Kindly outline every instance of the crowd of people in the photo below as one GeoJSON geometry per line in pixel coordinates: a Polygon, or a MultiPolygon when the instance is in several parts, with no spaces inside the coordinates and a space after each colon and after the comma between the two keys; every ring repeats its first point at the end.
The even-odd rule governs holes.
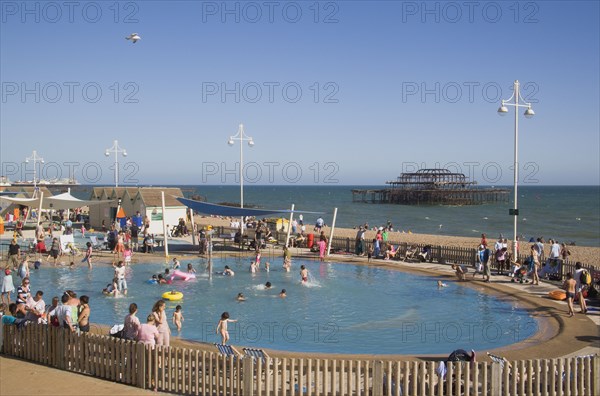
{"type": "MultiPolygon", "coordinates": [[[[86,294],[79,297],[71,290],[67,290],[60,296],[54,296],[48,306],[44,300],[44,293],[41,289],[33,293],[29,277],[24,277],[15,293],[15,302],[11,301],[9,292],[7,296],[3,293],[3,298],[0,304],[0,314],[3,324],[13,324],[20,327],[29,322],[68,329],[73,332],[77,331],[85,333],[90,331],[90,298],[86,294]]],[[[4,284],[9,277],[9,270],[7,268],[3,284],[4,291],[4,284]]]]}

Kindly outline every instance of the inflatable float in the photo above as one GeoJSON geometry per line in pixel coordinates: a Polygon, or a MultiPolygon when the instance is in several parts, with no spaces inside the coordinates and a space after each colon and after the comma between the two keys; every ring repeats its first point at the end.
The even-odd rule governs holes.
{"type": "Polygon", "coordinates": [[[162,294],[162,298],[171,301],[178,301],[182,299],[183,297],[183,293],[178,291],[173,290],[175,291],[166,292],[162,294]]]}
{"type": "Polygon", "coordinates": [[[193,279],[197,278],[196,277],[195,273],[189,273],[178,270],[176,270],[172,272],[171,280],[178,279],[180,279],[186,281],[193,279]]]}
{"type": "Polygon", "coordinates": [[[555,290],[550,292],[549,293],[549,297],[556,300],[563,301],[561,300],[566,300],[566,292],[563,290],[555,290]]]}

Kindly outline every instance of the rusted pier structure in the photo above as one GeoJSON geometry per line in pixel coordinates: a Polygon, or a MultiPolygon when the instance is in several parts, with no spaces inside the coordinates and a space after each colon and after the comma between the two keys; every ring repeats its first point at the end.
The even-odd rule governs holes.
{"type": "Polygon", "coordinates": [[[497,188],[483,188],[477,187],[477,182],[468,180],[464,174],[451,172],[446,169],[422,169],[413,173],[404,173],[396,180],[385,182],[392,187],[383,189],[352,190],[353,202],[380,203],[415,205],[470,205],[494,202],[504,202],[508,201],[509,190],[497,188]]]}

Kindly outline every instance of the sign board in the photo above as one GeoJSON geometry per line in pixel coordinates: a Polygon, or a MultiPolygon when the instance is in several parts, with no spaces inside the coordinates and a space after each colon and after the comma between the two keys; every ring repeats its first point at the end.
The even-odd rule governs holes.
{"type": "Polygon", "coordinates": [[[161,221],[163,220],[163,216],[162,209],[161,211],[151,212],[151,221],[161,221]]]}

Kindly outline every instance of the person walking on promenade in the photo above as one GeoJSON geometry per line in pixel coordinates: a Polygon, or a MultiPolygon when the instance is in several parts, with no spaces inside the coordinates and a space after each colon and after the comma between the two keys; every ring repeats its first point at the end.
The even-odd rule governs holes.
{"type": "Polygon", "coordinates": [[[535,244],[531,246],[531,252],[533,263],[533,274],[532,285],[539,285],[539,277],[538,273],[540,266],[540,256],[538,251],[537,244],[535,244]]]}
{"type": "Polygon", "coordinates": [[[587,307],[583,293],[583,289],[585,285],[582,281],[581,277],[583,272],[588,270],[583,269],[581,262],[576,262],[576,270],[574,276],[576,283],[576,296],[578,297],[581,310],[581,313],[587,314],[587,307]]]}
{"type": "Polygon", "coordinates": [[[576,286],[577,282],[573,279],[573,275],[570,271],[567,275],[567,278],[563,284],[563,288],[566,292],[567,301],[568,309],[568,314],[571,318],[574,314],[573,306],[573,302],[575,295],[576,286]]]}

